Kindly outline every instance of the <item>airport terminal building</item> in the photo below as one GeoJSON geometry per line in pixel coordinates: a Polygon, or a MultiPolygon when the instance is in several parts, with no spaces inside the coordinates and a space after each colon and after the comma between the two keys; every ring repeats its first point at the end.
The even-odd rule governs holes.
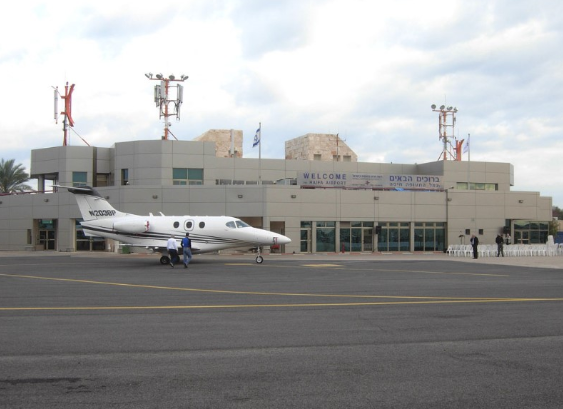
{"type": "Polygon", "coordinates": [[[537,192],[510,191],[514,184],[513,165],[507,163],[463,161],[439,161],[419,164],[370,163],[357,161],[357,156],[337,135],[309,134],[285,142],[286,159],[243,158],[242,131],[212,131],[192,141],[153,140],[120,142],[109,148],[82,146],[64,146],[33,150],[31,154],[31,178],[38,180],[38,193],[0,195],[0,250],[107,251],[117,251],[118,244],[102,238],[85,237],[80,227],[81,216],[73,195],[52,185],[76,186],[85,185],[93,186],[116,208],[127,213],[204,216],[227,215],[237,217],[251,225],[287,235],[293,242],[273,251],[288,253],[365,252],[442,252],[451,244],[468,243],[470,235],[475,234],[481,243],[494,244],[497,234],[510,234],[513,243],[546,243],[552,211],[552,199],[537,192]]]}

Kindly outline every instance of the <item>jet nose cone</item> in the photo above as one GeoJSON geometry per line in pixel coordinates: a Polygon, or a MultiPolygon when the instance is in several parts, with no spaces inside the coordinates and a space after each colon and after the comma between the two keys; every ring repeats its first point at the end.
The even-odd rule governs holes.
{"type": "Polygon", "coordinates": [[[277,235],[275,236],[276,238],[277,244],[281,245],[290,243],[291,241],[291,239],[285,236],[281,235],[277,235]]]}

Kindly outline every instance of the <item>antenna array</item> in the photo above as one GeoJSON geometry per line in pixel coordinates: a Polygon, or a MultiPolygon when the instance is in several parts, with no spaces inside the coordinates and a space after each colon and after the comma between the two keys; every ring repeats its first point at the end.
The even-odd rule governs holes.
{"type": "Polygon", "coordinates": [[[164,134],[162,138],[164,140],[168,140],[169,133],[171,134],[177,139],[169,130],[171,124],[168,119],[171,116],[176,116],[176,120],[180,120],[180,109],[183,102],[183,85],[179,84],[174,85],[170,85],[170,82],[182,82],[188,79],[188,75],[182,75],[179,80],[173,75],[169,75],[168,78],[164,77],[161,73],[153,76],[152,72],[144,75],[150,80],[160,81],[154,88],[154,101],[159,110],[159,119],[164,118],[164,134]],[[175,98],[171,99],[171,93],[174,94],[174,88],[175,90],[175,98]],[[168,107],[172,105],[171,109],[168,107]]]}
{"type": "Polygon", "coordinates": [[[463,140],[459,141],[455,138],[455,128],[457,108],[449,106],[441,105],[438,109],[434,103],[431,106],[432,112],[439,112],[439,139],[442,141],[443,145],[442,151],[438,160],[450,160],[461,161],[461,148],[463,144],[463,140]],[[453,140],[455,146],[451,144],[453,140]]]}

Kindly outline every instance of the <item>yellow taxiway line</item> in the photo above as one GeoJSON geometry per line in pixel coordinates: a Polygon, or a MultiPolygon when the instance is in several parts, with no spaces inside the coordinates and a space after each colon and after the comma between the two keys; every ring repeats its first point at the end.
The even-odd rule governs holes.
{"type": "Polygon", "coordinates": [[[510,299],[487,299],[457,300],[411,301],[369,302],[347,303],[297,303],[293,304],[289,303],[285,304],[237,304],[215,305],[198,305],[164,306],[116,306],[66,307],[8,307],[4,308],[0,307],[0,311],[60,311],[101,310],[150,310],[183,309],[187,310],[192,309],[212,309],[231,308],[235,309],[246,308],[262,308],[315,307],[337,307],[368,306],[402,305],[425,304],[449,304],[472,303],[492,303],[515,302],[550,301],[563,301],[563,298],[545,299],[520,299],[522,298],[510,299]]]}
{"type": "Polygon", "coordinates": [[[421,296],[396,296],[374,295],[335,294],[298,293],[272,292],[243,291],[202,289],[182,287],[174,287],[124,283],[75,279],[58,278],[10,274],[4,274],[0,273],[0,276],[4,276],[8,277],[55,281],[117,286],[136,288],[140,288],[170,290],[192,292],[199,292],[225,294],[262,295],[289,296],[312,297],[327,297],[350,298],[373,298],[396,299],[438,300],[498,300],[501,298],[495,297],[486,298],[474,297],[443,297],[421,296]]]}
{"type": "Polygon", "coordinates": [[[461,297],[399,296],[375,295],[331,294],[299,293],[269,292],[217,290],[135,284],[75,279],[57,278],[25,275],[1,274],[0,276],[8,277],[90,284],[118,286],[133,288],[139,288],[224,294],[264,295],[275,296],[313,297],[336,298],[404,300],[402,301],[338,302],[330,303],[289,303],[202,305],[160,306],[99,306],[83,307],[79,306],[71,307],[0,307],[0,311],[34,311],[97,310],[147,310],[170,309],[207,309],[230,308],[258,308],[293,307],[324,307],[355,306],[400,305],[431,304],[491,303],[514,302],[532,302],[563,301],[563,298],[497,298],[461,297]]]}

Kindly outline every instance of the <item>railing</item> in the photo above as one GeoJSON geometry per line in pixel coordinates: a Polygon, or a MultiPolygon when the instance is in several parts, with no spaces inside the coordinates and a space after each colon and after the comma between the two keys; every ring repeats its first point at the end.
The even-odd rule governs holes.
{"type": "MultiPolygon", "coordinates": [[[[513,244],[509,245],[503,245],[504,257],[523,257],[546,256],[559,256],[563,255],[563,244],[513,244]]],[[[446,251],[448,256],[459,257],[473,257],[473,250],[471,245],[460,245],[450,245],[446,251]]],[[[498,247],[496,244],[480,244],[478,247],[478,253],[479,257],[497,257],[498,247]]]]}
{"type": "Polygon", "coordinates": [[[29,190],[31,191],[26,191],[7,193],[0,193],[0,196],[11,196],[22,195],[35,194],[54,193],[54,190],[46,190],[42,191],[34,190],[29,190]]]}

